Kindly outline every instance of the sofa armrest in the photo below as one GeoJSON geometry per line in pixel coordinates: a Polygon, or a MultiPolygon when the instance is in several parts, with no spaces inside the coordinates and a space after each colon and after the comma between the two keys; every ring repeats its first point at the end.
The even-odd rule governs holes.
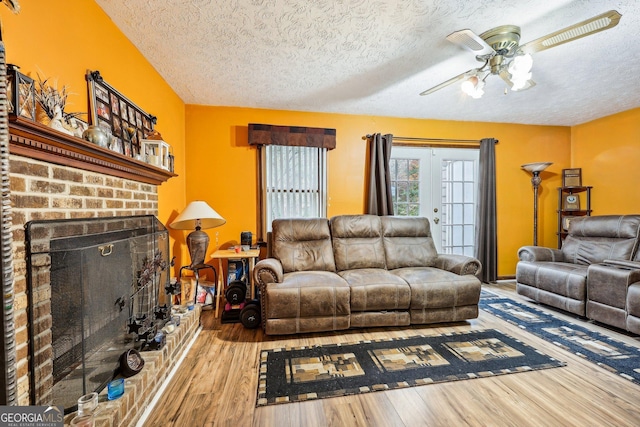
{"type": "Polygon", "coordinates": [[[272,258],[267,258],[257,262],[254,267],[253,272],[254,283],[261,287],[269,283],[280,283],[283,279],[283,267],[279,260],[272,258]]]}
{"type": "Polygon", "coordinates": [[[435,267],[460,275],[465,275],[470,274],[478,277],[481,271],[481,262],[475,258],[469,256],[454,254],[438,254],[435,264],[435,267]]]}
{"type": "Polygon", "coordinates": [[[640,261],[618,260],[605,259],[602,264],[608,265],[630,270],[640,270],[640,261]]]}
{"type": "Polygon", "coordinates": [[[518,257],[520,261],[537,262],[541,261],[564,262],[564,256],[561,250],[557,249],[535,246],[522,246],[518,251],[518,257]]]}

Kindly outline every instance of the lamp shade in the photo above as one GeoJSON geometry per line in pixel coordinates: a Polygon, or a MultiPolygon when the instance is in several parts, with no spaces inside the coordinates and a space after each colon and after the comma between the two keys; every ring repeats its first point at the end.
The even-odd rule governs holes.
{"type": "Polygon", "coordinates": [[[199,226],[200,228],[205,229],[217,227],[226,223],[226,220],[223,218],[212,208],[205,201],[192,201],[185,209],[170,225],[171,228],[181,230],[192,230],[199,226]]]}
{"type": "Polygon", "coordinates": [[[522,165],[521,168],[531,173],[538,172],[538,173],[544,170],[548,167],[554,163],[550,162],[533,162],[535,163],[530,163],[522,165]]]}

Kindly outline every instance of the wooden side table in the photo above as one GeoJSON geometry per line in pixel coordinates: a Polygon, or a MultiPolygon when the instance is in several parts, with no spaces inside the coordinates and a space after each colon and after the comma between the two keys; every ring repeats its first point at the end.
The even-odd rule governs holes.
{"type": "MultiPolygon", "coordinates": [[[[198,285],[205,286],[204,283],[200,283],[200,270],[206,269],[210,269],[213,273],[215,281],[216,277],[216,272],[213,266],[206,264],[201,264],[194,266],[182,266],[179,271],[179,278],[181,282],[183,277],[182,275],[184,270],[192,271],[194,273],[195,281],[195,288],[193,291],[194,295],[193,296],[193,300],[194,306],[197,301],[198,285]]],[[[180,303],[187,305],[189,301],[183,301],[180,303]]]]}
{"type": "Polygon", "coordinates": [[[245,251],[236,252],[232,249],[221,249],[214,252],[210,257],[214,260],[218,260],[219,271],[216,295],[215,317],[218,318],[220,304],[223,292],[223,289],[226,285],[223,273],[223,260],[236,259],[248,259],[249,265],[249,282],[251,293],[251,299],[255,299],[255,287],[253,281],[252,272],[255,265],[255,260],[260,256],[260,249],[252,249],[245,251]]]}

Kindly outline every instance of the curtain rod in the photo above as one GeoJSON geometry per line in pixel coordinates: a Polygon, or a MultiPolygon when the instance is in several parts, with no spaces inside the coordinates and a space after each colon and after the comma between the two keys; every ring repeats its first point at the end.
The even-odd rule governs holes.
{"type": "MultiPolygon", "coordinates": [[[[424,138],[412,137],[407,137],[393,136],[394,143],[397,140],[409,141],[432,142],[448,142],[471,143],[480,143],[482,140],[473,140],[451,139],[424,138]]],[[[363,140],[368,140],[374,135],[368,134],[362,137],[363,140]]],[[[496,143],[498,142],[496,139],[496,143]]]]}

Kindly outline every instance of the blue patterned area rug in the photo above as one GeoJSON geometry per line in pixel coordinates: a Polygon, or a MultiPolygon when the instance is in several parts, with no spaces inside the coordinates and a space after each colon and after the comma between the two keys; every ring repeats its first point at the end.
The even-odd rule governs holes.
{"type": "Polygon", "coordinates": [[[547,312],[486,291],[482,289],[480,304],[481,309],[536,335],[599,366],[635,383],[640,385],[640,348],[632,346],[601,333],[590,330],[578,324],[569,322],[558,318],[547,312]]]}
{"type": "Polygon", "coordinates": [[[556,367],[565,365],[524,343],[497,330],[493,329],[440,335],[365,341],[343,344],[265,350],[261,352],[260,371],[256,406],[302,401],[452,381],[486,377],[556,367]]]}

